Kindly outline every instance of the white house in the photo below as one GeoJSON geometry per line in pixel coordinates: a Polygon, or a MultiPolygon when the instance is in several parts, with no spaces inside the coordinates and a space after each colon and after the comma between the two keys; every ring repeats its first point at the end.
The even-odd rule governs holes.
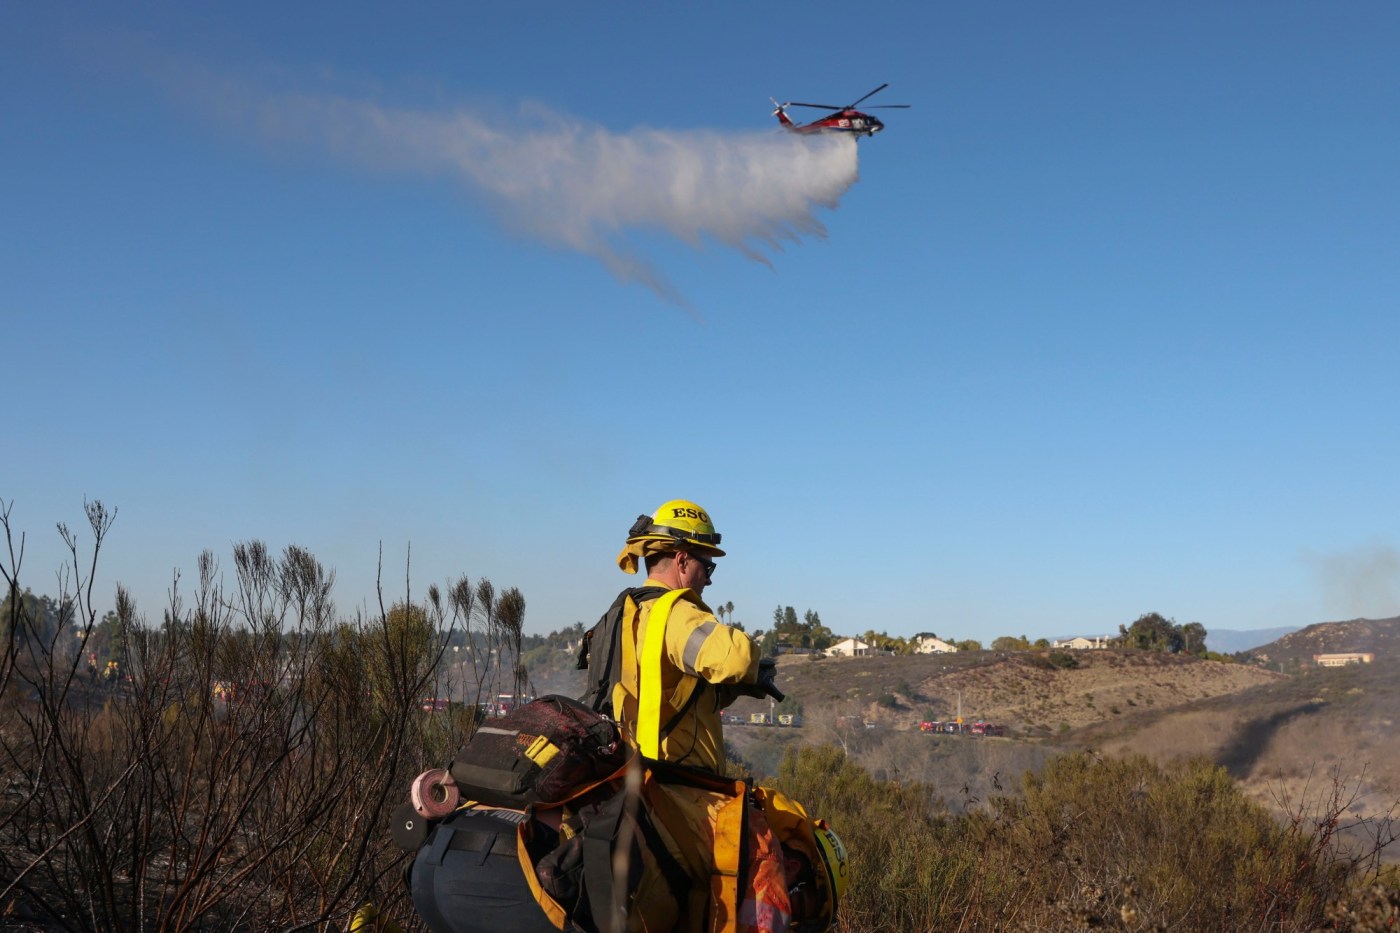
{"type": "Polygon", "coordinates": [[[950,653],[958,651],[956,646],[935,636],[917,637],[913,640],[914,653],[950,653]]]}
{"type": "Polygon", "coordinates": [[[876,653],[872,646],[859,639],[851,637],[836,642],[826,649],[827,654],[851,657],[872,655],[876,653]]]}
{"type": "Polygon", "coordinates": [[[1109,647],[1111,639],[1109,636],[1077,636],[1073,638],[1056,640],[1052,643],[1052,647],[1076,650],[1101,649],[1109,647]]]}

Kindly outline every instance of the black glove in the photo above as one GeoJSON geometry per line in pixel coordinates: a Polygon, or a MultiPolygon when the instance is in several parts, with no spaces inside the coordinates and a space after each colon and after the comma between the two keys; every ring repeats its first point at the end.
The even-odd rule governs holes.
{"type": "Polygon", "coordinates": [[[757,680],[755,686],[759,688],[758,696],[767,695],[781,703],[786,697],[776,686],[776,659],[766,656],[759,661],[757,680]]]}
{"type": "Polygon", "coordinates": [[[757,681],[751,683],[719,684],[714,686],[720,697],[720,707],[724,708],[733,703],[738,697],[745,696],[760,699],[772,697],[781,703],[785,695],[775,686],[776,662],[773,658],[761,658],[758,667],[757,681]]]}

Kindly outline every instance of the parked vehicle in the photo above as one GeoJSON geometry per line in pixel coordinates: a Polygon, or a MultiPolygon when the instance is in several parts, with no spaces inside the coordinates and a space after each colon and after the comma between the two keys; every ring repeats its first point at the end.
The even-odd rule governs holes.
{"type": "Polygon", "coordinates": [[[955,720],[947,721],[930,720],[919,722],[919,732],[930,734],[960,734],[984,736],[1004,736],[1005,732],[1004,726],[986,722],[980,720],[972,723],[960,722],[955,720]]]}

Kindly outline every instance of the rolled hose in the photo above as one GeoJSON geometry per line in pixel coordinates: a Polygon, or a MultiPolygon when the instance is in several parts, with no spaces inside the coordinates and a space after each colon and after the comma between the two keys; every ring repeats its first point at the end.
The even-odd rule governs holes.
{"type": "Polygon", "coordinates": [[[455,811],[460,801],[460,796],[457,786],[445,769],[432,769],[422,773],[413,781],[410,791],[411,802],[414,809],[419,815],[427,819],[440,819],[455,811]]]}

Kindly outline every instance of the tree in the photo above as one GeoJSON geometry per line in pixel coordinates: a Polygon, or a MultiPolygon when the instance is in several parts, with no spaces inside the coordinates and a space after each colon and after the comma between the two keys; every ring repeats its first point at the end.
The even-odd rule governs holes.
{"type": "Polygon", "coordinates": [[[823,650],[831,645],[835,641],[834,634],[822,622],[818,613],[814,610],[809,609],[804,612],[804,631],[802,642],[804,646],[817,650],[823,650]]]}
{"type": "Polygon", "coordinates": [[[1185,643],[1185,637],[1181,627],[1157,613],[1153,612],[1140,616],[1131,626],[1125,627],[1120,624],[1120,635],[1125,646],[1142,650],[1180,653],[1185,643]]]}
{"type": "Polygon", "coordinates": [[[1203,658],[1207,653],[1206,644],[1207,630],[1200,622],[1190,622],[1180,628],[1183,638],[1183,652],[1203,658]]]}
{"type": "Polygon", "coordinates": [[[829,630],[821,623],[819,615],[816,611],[809,609],[804,612],[803,621],[799,621],[794,606],[780,606],[775,609],[773,630],[781,641],[819,649],[830,645],[834,638],[829,630]]]}
{"type": "Polygon", "coordinates": [[[971,639],[958,641],[955,646],[958,651],[978,651],[982,650],[982,646],[979,641],[971,639]]]}

